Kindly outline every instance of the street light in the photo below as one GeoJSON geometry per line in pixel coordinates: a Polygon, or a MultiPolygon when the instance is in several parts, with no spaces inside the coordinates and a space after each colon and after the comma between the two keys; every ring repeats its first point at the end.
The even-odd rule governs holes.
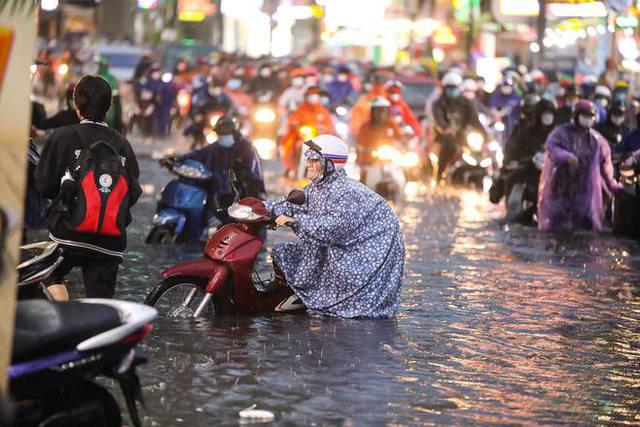
{"type": "Polygon", "coordinates": [[[45,11],[53,11],[58,8],[59,4],[59,0],[42,0],[41,3],[41,8],[45,11]]]}

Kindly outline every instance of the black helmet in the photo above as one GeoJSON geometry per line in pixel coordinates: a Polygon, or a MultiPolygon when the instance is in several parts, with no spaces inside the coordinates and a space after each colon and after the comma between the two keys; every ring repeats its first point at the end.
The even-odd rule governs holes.
{"type": "Polygon", "coordinates": [[[608,110],[609,114],[613,114],[622,115],[626,113],[627,107],[626,109],[626,104],[624,101],[620,100],[614,100],[610,105],[608,110]]]}
{"type": "Polygon", "coordinates": [[[217,121],[213,129],[218,135],[227,135],[232,134],[236,132],[238,128],[237,121],[232,115],[227,114],[220,117],[217,121]]]}
{"type": "Polygon", "coordinates": [[[541,98],[540,96],[534,93],[531,93],[524,96],[521,101],[521,114],[524,116],[529,116],[533,115],[535,111],[536,105],[540,102],[541,98]]]}

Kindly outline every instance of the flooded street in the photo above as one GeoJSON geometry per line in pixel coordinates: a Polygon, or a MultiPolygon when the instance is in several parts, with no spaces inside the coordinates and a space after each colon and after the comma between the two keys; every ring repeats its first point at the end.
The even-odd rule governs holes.
{"type": "MultiPolygon", "coordinates": [[[[501,208],[489,204],[486,195],[468,190],[416,191],[394,207],[403,225],[407,254],[401,309],[396,319],[384,321],[354,320],[288,315],[222,318],[201,322],[159,319],[145,346],[151,361],[140,369],[147,404],[145,425],[163,426],[238,425],[238,411],[253,405],[274,412],[277,425],[556,424],[640,424],[640,248],[639,243],[605,234],[546,235],[528,227],[503,225],[501,208]]],[[[117,297],[141,302],[167,266],[200,256],[201,245],[149,246],[143,244],[155,206],[155,195],[170,176],[150,160],[141,160],[142,182],[147,193],[135,209],[126,260],[122,267],[117,297]]],[[[269,241],[291,237],[285,230],[270,234],[269,241]]],[[[271,190],[278,188],[272,178],[267,183],[271,190]]]]}

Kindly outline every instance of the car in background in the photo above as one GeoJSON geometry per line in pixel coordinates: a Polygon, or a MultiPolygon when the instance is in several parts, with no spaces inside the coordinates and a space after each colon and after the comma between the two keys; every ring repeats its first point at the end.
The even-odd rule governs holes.
{"type": "Polygon", "coordinates": [[[127,44],[110,44],[108,45],[97,45],[95,51],[96,55],[103,57],[108,61],[110,72],[121,82],[132,81],[136,67],[143,56],[149,53],[147,49],[138,46],[127,44]]]}
{"type": "Polygon", "coordinates": [[[406,103],[409,105],[416,117],[424,116],[425,110],[425,105],[427,100],[434,92],[438,85],[438,81],[430,77],[417,75],[415,76],[402,76],[396,79],[403,84],[403,97],[406,103]]]}
{"type": "Polygon", "coordinates": [[[173,72],[175,68],[176,64],[179,59],[186,59],[190,64],[194,64],[198,58],[209,58],[211,54],[221,51],[217,47],[207,44],[176,43],[166,45],[162,51],[162,69],[166,72],[173,72]]]}

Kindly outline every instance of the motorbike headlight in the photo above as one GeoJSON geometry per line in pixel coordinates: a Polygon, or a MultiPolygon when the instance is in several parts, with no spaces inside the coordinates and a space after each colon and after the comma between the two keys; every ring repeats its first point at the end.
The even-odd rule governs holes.
{"type": "Polygon", "coordinates": [[[396,159],[400,153],[396,150],[393,146],[389,145],[381,145],[378,149],[373,151],[373,156],[378,159],[387,161],[396,159]]]}
{"type": "Polygon", "coordinates": [[[471,166],[476,166],[478,165],[478,161],[471,155],[468,153],[464,152],[462,155],[462,159],[468,164],[471,166]]]}
{"type": "Polygon", "coordinates": [[[181,90],[178,94],[177,101],[179,106],[183,108],[185,108],[189,105],[191,96],[189,94],[186,90],[181,90]]]}
{"type": "Polygon", "coordinates": [[[254,116],[255,120],[260,123],[270,123],[276,120],[276,115],[273,109],[266,107],[262,107],[257,110],[254,116]]]}
{"type": "Polygon", "coordinates": [[[401,163],[403,167],[408,168],[412,168],[418,166],[420,159],[417,153],[411,151],[406,153],[401,157],[401,163]]]}
{"type": "Polygon", "coordinates": [[[308,140],[312,139],[315,135],[315,129],[311,126],[302,126],[299,130],[299,134],[305,141],[308,140]]]}
{"type": "Polygon", "coordinates": [[[210,144],[212,144],[216,142],[218,138],[216,133],[214,132],[207,132],[205,136],[206,141],[210,144]]]}
{"type": "Polygon", "coordinates": [[[253,212],[251,207],[238,204],[239,203],[234,203],[228,208],[228,212],[229,216],[235,219],[239,220],[243,220],[254,221],[259,219],[261,216],[253,212]]]}
{"type": "Polygon", "coordinates": [[[209,125],[210,123],[211,128],[214,128],[221,116],[222,115],[215,114],[217,115],[212,115],[209,120],[209,125]]]}
{"type": "Polygon", "coordinates": [[[484,142],[484,138],[483,137],[480,133],[476,132],[470,132],[467,136],[467,142],[470,148],[474,151],[481,151],[484,142]]]}
{"type": "Polygon", "coordinates": [[[163,73],[161,78],[164,83],[168,83],[172,81],[173,77],[173,74],[169,72],[163,73]]]}
{"type": "Polygon", "coordinates": [[[488,157],[483,159],[479,162],[480,167],[485,168],[489,167],[492,163],[492,159],[488,157]]]}
{"type": "Polygon", "coordinates": [[[505,126],[503,122],[499,121],[500,122],[496,122],[494,126],[495,130],[499,132],[504,132],[505,130],[505,126]]]}
{"type": "Polygon", "coordinates": [[[65,62],[58,67],[57,71],[60,76],[65,76],[69,71],[69,67],[65,62]]]}
{"type": "Polygon", "coordinates": [[[276,144],[274,140],[266,138],[261,138],[254,140],[253,144],[260,158],[266,160],[270,160],[275,158],[276,144]]]}

